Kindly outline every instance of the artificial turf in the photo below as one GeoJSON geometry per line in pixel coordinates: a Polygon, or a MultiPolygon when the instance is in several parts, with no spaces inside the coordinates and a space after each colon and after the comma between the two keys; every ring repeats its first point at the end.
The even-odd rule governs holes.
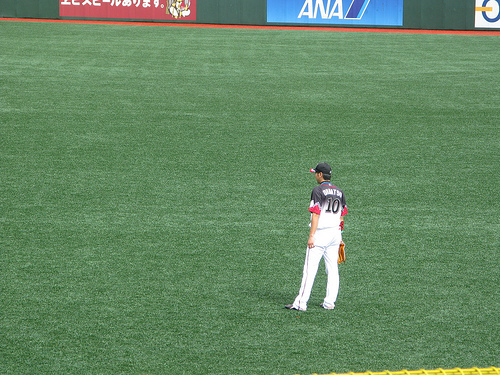
{"type": "Polygon", "coordinates": [[[7,22],[0,22],[0,373],[11,374],[283,374],[499,366],[500,318],[499,204],[500,67],[498,63],[498,36],[394,34],[291,30],[256,30],[7,22]],[[340,266],[341,288],[335,311],[325,311],[319,307],[327,279],[320,268],[307,313],[288,311],[282,307],[292,301],[299,289],[308,231],[310,192],[316,183],[308,170],[324,160],[333,166],[333,181],[345,191],[349,211],[344,233],[348,261],[340,266]]]}

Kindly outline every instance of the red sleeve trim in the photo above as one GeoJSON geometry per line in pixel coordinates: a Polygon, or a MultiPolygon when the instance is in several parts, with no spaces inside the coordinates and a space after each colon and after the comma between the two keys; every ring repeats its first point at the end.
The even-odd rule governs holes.
{"type": "Polygon", "coordinates": [[[344,206],[344,208],[341,213],[341,216],[343,216],[347,214],[348,213],[347,208],[347,206],[344,206]]]}
{"type": "Polygon", "coordinates": [[[314,206],[309,208],[309,210],[312,214],[313,213],[320,215],[321,213],[321,211],[318,205],[314,205],[314,206]]]}

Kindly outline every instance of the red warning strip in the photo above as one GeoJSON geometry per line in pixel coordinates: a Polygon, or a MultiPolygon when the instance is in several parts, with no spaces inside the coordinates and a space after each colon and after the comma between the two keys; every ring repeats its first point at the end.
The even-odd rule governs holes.
{"type": "Polygon", "coordinates": [[[73,20],[47,19],[17,18],[0,18],[0,21],[44,22],[63,23],[90,24],[124,25],[135,26],[162,26],[185,27],[212,28],[245,29],[257,29],[296,30],[330,31],[353,32],[393,33],[437,34],[466,35],[500,35],[500,31],[491,30],[433,30],[411,29],[383,28],[324,27],[296,26],[266,26],[244,25],[198,24],[200,23],[174,23],[154,22],[114,21],[73,20]]]}

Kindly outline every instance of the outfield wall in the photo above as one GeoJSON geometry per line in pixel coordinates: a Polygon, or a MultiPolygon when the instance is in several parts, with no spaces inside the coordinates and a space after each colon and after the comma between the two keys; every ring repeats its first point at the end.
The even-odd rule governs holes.
{"type": "Polygon", "coordinates": [[[168,7],[169,0],[0,0],[0,17],[11,18],[72,19],[110,20],[119,21],[186,22],[209,24],[256,25],[326,26],[399,28],[441,30],[500,30],[500,0],[184,0],[178,2],[178,7],[168,7]]]}

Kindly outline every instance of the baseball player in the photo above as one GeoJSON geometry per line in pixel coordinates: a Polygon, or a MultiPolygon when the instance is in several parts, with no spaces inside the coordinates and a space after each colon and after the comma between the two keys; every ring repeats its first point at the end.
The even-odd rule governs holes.
{"type": "Polygon", "coordinates": [[[309,210],[311,214],[310,230],[302,279],[300,290],[293,304],[284,306],[288,309],[306,311],[311,292],[320,261],[324,257],[327,276],[327,285],[326,296],[320,306],[329,310],[334,309],[339,289],[338,257],[339,246],[342,241],[343,217],[347,212],[345,196],[342,190],[331,184],[331,167],[326,163],[320,163],[314,168],[309,171],[315,174],[318,185],[312,190],[309,210]]]}

